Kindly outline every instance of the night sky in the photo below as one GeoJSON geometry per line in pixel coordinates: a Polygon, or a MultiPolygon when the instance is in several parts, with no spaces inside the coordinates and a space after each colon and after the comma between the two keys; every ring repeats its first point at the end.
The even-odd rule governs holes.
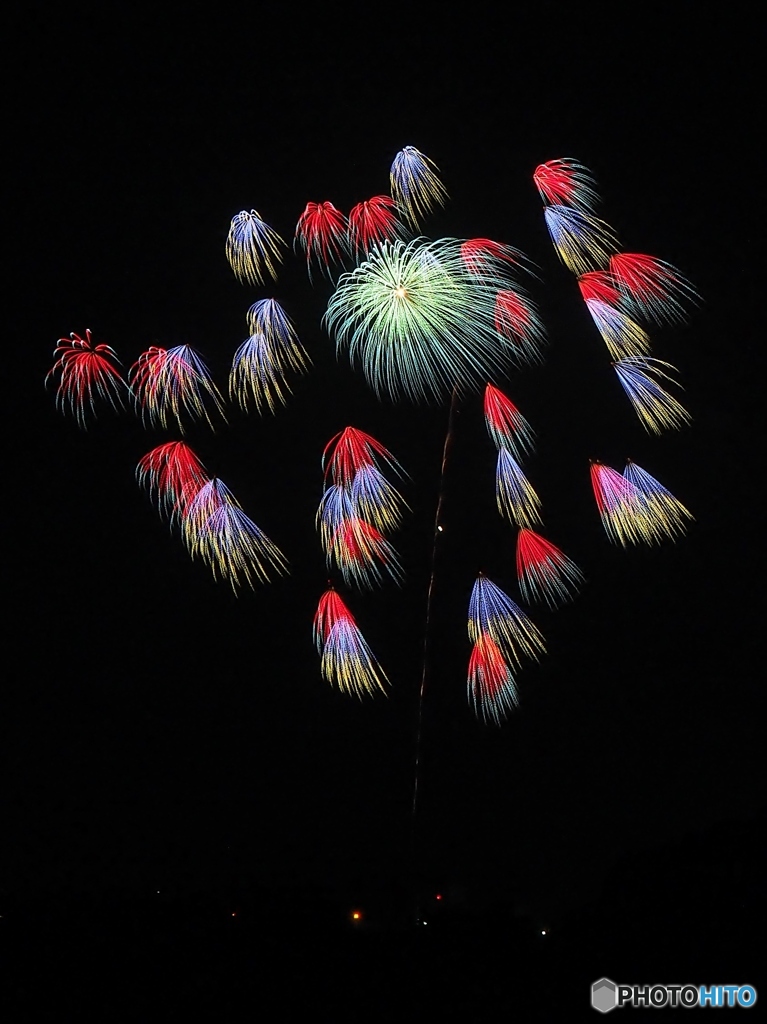
{"type": "Polygon", "coordinates": [[[764,805],[762,629],[761,374],[761,259],[750,211],[760,200],[748,107],[757,88],[745,5],[731,4],[712,21],[700,5],[642,4],[641,11],[538,3],[526,10],[455,8],[435,20],[408,9],[359,7],[354,17],[257,8],[229,20],[214,7],[189,9],[179,22],[132,10],[30,15],[12,32],[11,135],[4,159],[16,179],[4,202],[17,226],[6,239],[6,514],[6,571],[2,899],[19,902],[48,894],[240,893],[271,884],[347,896],[407,888],[412,877],[480,904],[497,898],[536,918],[558,917],[597,899],[615,863],[705,841],[711,830],[747,827],[764,805]],[[431,237],[491,237],[523,249],[540,270],[530,287],[550,334],[545,363],[501,384],[536,428],[540,442],[527,470],[543,501],[547,535],[580,564],[589,581],[575,603],[555,613],[531,612],[547,639],[548,656],[519,675],[521,708],[500,730],[476,722],[466,702],[466,603],[479,569],[514,596],[514,533],[495,511],[494,458],[476,395],[462,401],[448,473],[432,622],[417,855],[410,849],[414,746],[434,512],[448,408],[381,404],[320,327],[329,285],[309,285],[300,259],[289,256],[275,286],[247,289],[236,281],[223,254],[230,218],[253,207],[289,241],[306,202],[329,200],[342,210],[388,189],[388,166],[404,145],[414,145],[437,162],[451,202],[426,225],[431,237]],[[291,575],[239,598],[190,558],[134,481],[138,458],[175,434],[144,430],[136,416],[105,413],[84,433],[42,387],[57,338],[90,328],[128,367],[147,346],[190,344],[204,356],[222,390],[252,301],[272,294],[286,306],[315,365],[275,417],[232,413],[220,430],[191,426],[188,442],[289,558],[291,575]],[[658,438],[645,434],[623,395],[575,283],[550,246],[532,174],[537,163],[563,155],[581,160],[598,179],[605,216],[628,251],[649,252],[680,267],[704,297],[687,326],[654,330],[655,354],[678,367],[693,425],[658,438]],[[345,597],[392,683],[390,698],[358,702],[333,691],[320,677],[310,623],[328,576],[314,525],[324,444],[348,424],[372,433],[411,474],[403,491],[412,511],[395,541],[408,575],[404,587],[345,597]],[[589,458],[621,468],[627,456],[659,478],[696,516],[686,540],[652,549],[614,549],[602,531],[588,481],[589,458]]]}

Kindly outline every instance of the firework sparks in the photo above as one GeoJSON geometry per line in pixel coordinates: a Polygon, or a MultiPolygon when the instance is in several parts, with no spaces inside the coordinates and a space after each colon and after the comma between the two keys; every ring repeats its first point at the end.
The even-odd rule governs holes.
{"type": "Polygon", "coordinates": [[[117,411],[124,408],[124,395],[129,389],[115,365],[118,361],[114,350],[106,344],[93,344],[91,331],[86,328],[85,339],[73,332],[69,338],[60,338],[54,352],[56,359],[46,378],[46,383],[58,375],[59,379],[56,397],[57,407],[62,411],[71,413],[82,428],[86,428],[89,413],[95,416],[97,400],[104,401],[117,411]]]}
{"type": "Polygon", "coordinates": [[[386,693],[387,680],[358,628],[352,615],[337,593],[331,589],[322,594],[314,620],[314,640],[321,657],[321,672],[326,681],[348,695],[362,697],[380,692],[386,693]]]}
{"type": "Polygon", "coordinates": [[[243,283],[253,285],[264,284],[267,276],[277,280],[277,264],[282,261],[285,242],[272,228],[268,226],[256,210],[238,212],[232,220],[226,243],[226,256],[238,280],[243,283]]]}

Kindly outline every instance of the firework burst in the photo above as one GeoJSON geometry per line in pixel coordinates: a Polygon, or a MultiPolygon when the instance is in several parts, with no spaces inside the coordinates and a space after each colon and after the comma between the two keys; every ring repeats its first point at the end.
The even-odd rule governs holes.
{"type": "Polygon", "coordinates": [[[623,476],[639,497],[638,503],[642,508],[643,517],[648,525],[647,534],[659,541],[666,538],[675,539],[686,533],[688,523],[694,518],[687,508],[669,491],[647,472],[630,460],[625,467],[623,476]]]}
{"type": "Polygon", "coordinates": [[[535,439],[535,434],[530,424],[517,408],[498,388],[488,384],[485,389],[483,406],[486,426],[491,438],[498,449],[507,449],[518,460],[533,450],[535,439]]]}
{"type": "Polygon", "coordinates": [[[536,169],[533,175],[534,182],[544,203],[551,205],[561,205],[575,207],[584,211],[593,211],[600,199],[595,187],[596,183],[590,171],[577,161],[569,158],[560,158],[542,163],[536,169]]]}
{"type": "Polygon", "coordinates": [[[505,448],[499,448],[498,453],[496,473],[496,497],[498,509],[501,515],[516,526],[531,528],[542,523],[540,511],[541,505],[540,499],[513,455],[505,448]]]}
{"type": "Polygon", "coordinates": [[[330,441],[323,454],[326,485],[316,519],[329,566],[336,566],[347,584],[367,589],[382,583],[384,572],[396,581],[402,581],[402,569],[395,551],[383,534],[399,527],[405,505],[403,498],[381,471],[380,465],[389,466],[402,476],[402,470],[386,448],[375,439],[356,428],[348,427],[330,441]]]}
{"type": "Polygon", "coordinates": [[[173,521],[184,515],[188,504],[208,480],[203,464],[189,446],[183,442],[177,441],[162,444],[154,448],[139,461],[136,471],[137,480],[157,504],[160,514],[173,521]]]}
{"type": "Polygon", "coordinates": [[[690,423],[691,416],[678,400],[665,390],[660,381],[676,382],[665,370],[676,370],[671,364],[660,360],[637,356],[624,358],[612,363],[621,384],[641,422],[648,432],[659,434],[668,429],[678,429],[690,423]]]}
{"type": "Polygon", "coordinates": [[[474,643],[469,661],[467,685],[469,702],[476,716],[487,722],[500,726],[508,715],[518,706],[519,700],[515,679],[498,645],[492,637],[486,633],[480,633],[474,643]]]}
{"type": "Polygon", "coordinates": [[[349,214],[348,223],[349,246],[357,257],[365,257],[375,248],[385,242],[400,238],[405,232],[403,226],[397,217],[397,208],[395,202],[388,196],[376,196],[353,207],[349,214]]]}
{"type": "Polygon", "coordinates": [[[645,506],[638,491],[630,479],[622,475],[610,467],[598,462],[592,462],[590,470],[592,487],[602,523],[608,537],[612,542],[625,547],[631,544],[647,543],[653,537],[651,525],[645,514],[645,506]]]}
{"type": "Polygon", "coordinates": [[[124,395],[128,389],[116,365],[118,361],[114,350],[106,344],[93,345],[91,330],[87,329],[85,339],[73,332],[69,338],[60,338],[54,352],[56,359],[46,378],[46,384],[58,375],[59,379],[56,397],[57,408],[64,412],[68,411],[74,416],[81,427],[86,428],[89,413],[95,416],[97,400],[107,402],[116,412],[124,408],[124,395]]]}
{"type": "Polygon", "coordinates": [[[562,263],[577,276],[606,267],[610,257],[617,249],[618,244],[614,231],[608,224],[585,211],[562,205],[552,205],[544,208],[545,221],[554,247],[562,263]]]}
{"type": "Polygon", "coordinates": [[[587,308],[612,359],[616,360],[647,355],[650,350],[650,339],[646,332],[632,319],[620,310],[599,299],[589,297],[586,301],[587,308]]]}
{"type": "Polygon", "coordinates": [[[321,672],[326,681],[347,694],[362,697],[380,692],[386,693],[387,678],[380,668],[347,607],[335,591],[331,589],[322,594],[314,620],[314,640],[321,657],[321,672]]]}
{"type": "Polygon", "coordinates": [[[430,159],[413,146],[405,146],[395,157],[390,170],[390,180],[392,197],[403,215],[415,230],[419,230],[419,223],[438,206],[444,206],[449,196],[437,173],[438,168],[430,159]]]}
{"type": "Polygon", "coordinates": [[[330,202],[316,203],[310,202],[299,219],[295,234],[295,245],[305,253],[308,273],[311,281],[313,265],[329,278],[334,267],[342,262],[349,252],[348,229],[348,219],[330,202]]]}
{"type": "Polygon", "coordinates": [[[430,242],[418,239],[406,244],[399,242],[378,246],[358,268],[342,276],[326,310],[325,322],[339,349],[348,349],[353,363],[359,362],[370,385],[379,396],[417,400],[446,397],[455,388],[477,388],[507,371],[519,361],[516,351],[495,329],[497,291],[510,288],[512,283],[501,275],[476,277],[466,270],[458,242],[449,239],[430,242]]]}
{"type": "Polygon", "coordinates": [[[213,478],[201,487],[194,498],[187,505],[183,519],[184,538],[193,557],[199,557],[211,570],[215,578],[227,581],[235,591],[244,584],[254,589],[257,584],[269,582],[273,574],[281,575],[287,572],[287,562],[279,549],[243,511],[229,489],[218,478],[213,478]]]}
{"type": "Polygon", "coordinates": [[[480,575],[473,586],[469,607],[468,630],[470,640],[475,643],[483,635],[490,636],[500,650],[505,661],[513,668],[520,668],[525,659],[536,660],[545,652],[545,644],[541,633],[519,606],[484,575],[480,575]]]}
{"type": "Polygon", "coordinates": [[[518,581],[522,596],[528,603],[543,602],[553,609],[573,599],[584,582],[584,577],[578,566],[557,547],[533,531],[523,528],[518,533],[516,559],[518,581]]]}
{"type": "Polygon", "coordinates": [[[144,422],[167,429],[172,421],[183,434],[185,419],[197,420],[204,419],[213,430],[214,424],[207,409],[209,405],[225,420],[223,401],[205,365],[195,351],[186,345],[167,350],[153,346],[143,353],[129,371],[133,393],[144,422]]]}
{"type": "Polygon", "coordinates": [[[256,210],[238,212],[232,220],[226,243],[226,256],[237,278],[241,283],[253,285],[265,284],[267,276],[277,280],[277,264],[281,262],[286,245],[282,238],[271,228],[265,222],[256,210]]]}
{"type": "Polygon", "coordinates": [[[612,256],[609,263],[610,271],[620,290],[627,305],[635,314],[659,325],[685,322],[688,317],[688,308],[699,301],[700,297],[693,285],[672,265],[648,255],[621,253],[612,256]]]}

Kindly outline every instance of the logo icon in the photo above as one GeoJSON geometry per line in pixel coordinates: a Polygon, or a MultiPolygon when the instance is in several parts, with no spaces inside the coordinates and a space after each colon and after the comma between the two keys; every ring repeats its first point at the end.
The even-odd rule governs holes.
{"type": "Polygon", "coordinates": [[[603,978],[593,983],[591,994],[591,1001],[593,1008],[602,1013],[606,1013],[615,1008],[617,1004],[616,992],[617,988],[616,984],[607,978],[603,978]]]}

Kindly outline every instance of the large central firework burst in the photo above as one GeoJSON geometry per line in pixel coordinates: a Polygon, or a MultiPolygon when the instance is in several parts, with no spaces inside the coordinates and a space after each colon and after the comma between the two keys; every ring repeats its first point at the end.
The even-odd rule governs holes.
{"type": "Polygon", "coordinates": [[[359,363],[376,395],[417,400],[444,398],[456,385],[463,389],[483,387],[489,379],[498,378],[530,354],[496,329],[496,309],[498,292],[520,291],[497,260],[484,260],[479,273],[468,265],[459,242],[451,238],[431,241],[420,238],[407,243],[385,241],[374,247],[365,260],[354,270],[342,276],[328,304],[325,321],[340,350],[348,349],[352,363],[359,363]]]}

